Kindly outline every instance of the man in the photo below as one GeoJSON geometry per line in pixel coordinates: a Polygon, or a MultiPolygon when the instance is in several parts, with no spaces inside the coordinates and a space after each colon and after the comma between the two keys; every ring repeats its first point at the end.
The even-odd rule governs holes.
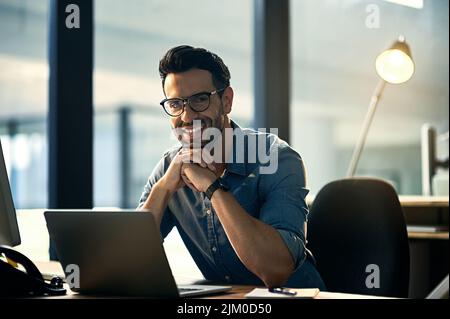
{"type": "Polygon", "coordinates": [[[150,176],[140,200],[139,208],[149,210],[155,217],[163,238],[176,226],[185,244],[203,275],[208,280],[238,284],[265,285],[269,287],[285,286],[294,287],[317,287],[324,290],[324,284],[314,266],[312,255],[305,247],[305,225],[308,212],[305,197],[308,191],[305,187],[305,174],[301,158],[288,144],[273,135],[241,128],[229,118],[233,102],[233,90],[230,86],[230,72],[220,57],[204,49],[187,46],[179,46],[169,50],[161,60],[159,67],[165,98],[161,103],[170,120],[171,127],[176,131],[181,144],[167,151],[150,176]],[[269,174],[262,174],[263,163],[259,160],[253,161],[249,160],[257,149],[265,146],[278,155],[276,171],[269,174]],[[211,128],[222,134],[216,141],[206,140],[219,148],[214,148],[214,161],[207,160],[205,139],[196,144],[194,136],[211,128]],[[244,137],[245,143],[237,143],[237,139],[225,133],[231,130],[244,137]],[[201,151],[201,160],[192,160],[201,151]],[[254,146],[250,141],[263,141],[254,146]],[[238,150],[238,144],[245,147],[238,150]]]}

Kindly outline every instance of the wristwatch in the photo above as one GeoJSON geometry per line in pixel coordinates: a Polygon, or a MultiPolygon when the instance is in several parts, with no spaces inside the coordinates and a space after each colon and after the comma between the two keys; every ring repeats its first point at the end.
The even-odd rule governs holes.
{"type": "Polygon", "coordinates": [[[230,189],[221,182],[221,178],[218,178],[212,183],[204,193],[206,197],[207,197],[210,201],[212,197],[214,192],[218,189],[223,189],[221,190],[227,191],[230,189]]]}

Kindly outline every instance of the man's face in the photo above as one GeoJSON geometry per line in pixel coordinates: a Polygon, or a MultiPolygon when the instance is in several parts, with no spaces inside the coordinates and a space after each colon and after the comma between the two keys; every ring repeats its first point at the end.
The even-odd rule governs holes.
{"type": "MultiPolygon", "coordinates": [[[[194,134],[193,129],[194,120],[201,121],[202,132],[208,128],[215,128],[222,130],[228,115],[231,111],[233,96],[233,91],[229,86],[223,93],[222,99],[219,94],[211,95],[209,107],[204,112],[195,112],[186,104],[183,114],[177,117],[170,117],[171,125],[173,129],[182,130],[181,141],[183,145],[188,145],[192,144],[194,134]]],[[[198,69],[192,69],[188,71],[180,73],[171,73],[167,75],[164,85],[164,91],[167,98],[186,98],[198,93],[207,92],[211,92],[223,88],[216,88],[213,84],[212,75],[209,71],[198,69]]],[[[196,136],[200,136],[197,132],[196,136]]]]}

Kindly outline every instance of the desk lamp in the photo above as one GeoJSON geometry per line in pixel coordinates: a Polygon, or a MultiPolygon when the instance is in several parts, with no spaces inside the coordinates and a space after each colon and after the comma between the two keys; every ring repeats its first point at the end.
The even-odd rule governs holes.
{"type": "Polygon", "coordinates": [[[414,62],[412,58],[410,49],[403,36],[400,36],[396,42],[387,50],[383,51],[376,59],[376,70],[380,78],[380,80],[372,96],[366,116],[364,120],[361,132],[358,141],[354,150],[347,174],[347,177],[353,177],[356,171],[357,167],[365,142],[372,121],[378,104],[384,90],[386,83],[395,84],[399,84],[407,82],[412,76],[415,70],[414,62]]]}

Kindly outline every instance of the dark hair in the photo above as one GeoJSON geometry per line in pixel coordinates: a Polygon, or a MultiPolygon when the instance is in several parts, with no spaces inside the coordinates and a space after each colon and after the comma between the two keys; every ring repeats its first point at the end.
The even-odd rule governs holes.
{"type": "Polygon", "coordinates": [[[160,61],[159,66],[159,72],[162,80],[163,90],[166,77],[169,73],[181,73],[195,68],[205,70],[211,73],[214,86],[218,89],[222,89],[228,87],[230,84],[230,73],[228,68],[219,56],[203,48],[196,48],[186,45],[182,45],[169,49],[160,61]]]}

